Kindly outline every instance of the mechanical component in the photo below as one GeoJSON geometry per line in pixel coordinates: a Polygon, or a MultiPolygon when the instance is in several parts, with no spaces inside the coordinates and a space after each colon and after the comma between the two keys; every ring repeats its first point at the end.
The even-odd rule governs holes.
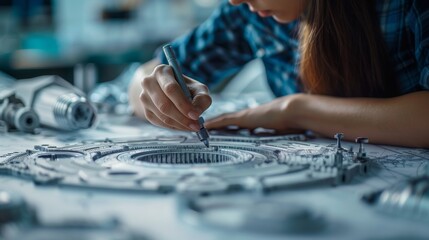
{"type": "Polygon", "coordinates": [[[337,150],[335,154],[335,165],[337,168],[341,168],[343,164],[343,158],[344,158],[342,150],[337,150]]]}
{"type": "Polygon", "coordinates": [[[362,199],[367,203],[376,207],[380,211],[391,215],[404,217],[414,219],[429,220],[429,176],[423,176],[395,184],[389,188],[364,195],[362,199]]]}
{"type": "Polygon", "coordinates": [[[368,138],[360,137],[359,137],[355,139],[356,143],[359,143],[359,149],[357,155],[357,159],[361,161],[366,161],[367,159],[367,155],[364,148],[364,143],[369,143],[369,142],[368,138]]]}
{"type": "Polygon", "coordinates": [[[132,139],[108,139],[104,141],[85,142],[85,144],[60,147],[41,145],[22,153],[0,156],[0,173],[32,179],[36,184],[49,185],[57,185],[127,191],[158,192],[191,191],[195,194],[219,192],[255,191],[266,193],[277,190],[322,184],[335,185],[348,181],[362,169],[367,167],[367,163],[355,162],[355,152],[342,152],[342,163],[338,164],[336,159],[337,147],[318,145],[294,140],[301,139],[297,135],[265,137],[218,136],[214,135],[209,148],[201,145],[196,137],[181,136],[132,139]]]}
{"type": "Polygon", "coordinates": [[[0,91],[0,121],[3,121],[5,123],[6,131],[10,129],[15,130],[26,132],[33,132],[39,125],[39,119],[36,113],[30,108],[25,106],[21,99],[17,98],[14,91],[11,89],[4,89],[0,91]]]}
{"type": "Polygon", "coordinates": [[[26,106],[31,107],[40,117],[41,124],[45,126],[65,130],[75,130],[89,128],[95,123],[96,115],[95,109],[88,101],[83,93],[64,80],[57,76],[42,76],[36,78],[16,81],[15,87],[16,95],[22,99],[26,106]]]}
{"type": "Polygon", "coordinates": [[[343,149],[341,143],[342,139],[344,135],[343,133],[337,133],[333,136],[336,138],[337,142],[337,148],[341,150],[343,149]]]}

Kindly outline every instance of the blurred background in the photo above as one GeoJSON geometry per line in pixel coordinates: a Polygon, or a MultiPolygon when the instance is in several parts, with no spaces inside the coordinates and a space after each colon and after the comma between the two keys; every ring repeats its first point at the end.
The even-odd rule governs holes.
{"type": "MultiPolygon", "coordinates": [[[[218,0],[0,0],[0,121],[6,121],[6,130],[23,128],[31,132],[40,125],[61,129],[87,128],[93,125],[93,117],[98,113],[132,114],[128,102],[128,86],[133,75],[140,64],[152,59],[157,48],[191,30],[209,17],[214,10],[222,1],[218,0]],[[74,110],[61,111],[61,116],[50,117],[60,105],[74,110]],[[56,120],[63,118],[71,122],[67,125],[56,120]]],[[[256,91],[264,93],[260,99],[273,99],[272,94],[266,82],[262,62],[256,62],[247,67],[249,74],[245,71],[237,77],[240,81],[232,81],[221,90],[231,99],[244,92],[251,92],[254,99],[256,91]]],[[[224,103],[219,104],[221,110],[233,111],[255,105],[251,102],[241,101],[238,108],[232,107],[226,109],[224,103]]],[[[215,110],[213,116],[220,114],[215,110]]]]}
{"type": "Polygon", "coordinates": [[[113,80],[117,78],[133,63],[146,61],[152,58],[155,49],[161,45],[185,33],[206,19],[220,2],[219,0],[0,0],[0,71],[17,79],[30,78],[42,75],[58,75],[72,83],[81,84],[94,84],[113,80]]]}

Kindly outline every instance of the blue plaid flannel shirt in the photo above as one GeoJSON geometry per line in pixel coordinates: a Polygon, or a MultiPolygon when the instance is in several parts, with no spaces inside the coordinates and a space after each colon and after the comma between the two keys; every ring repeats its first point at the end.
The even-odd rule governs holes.
{"type": "MultiPolygon", "coordinates": [[[[298,76],[299,50],[298,34],[299,20],[286,24],[280,24],[271,18],[262,18],[248,10],[247,5],[233,6],[224,1],[209,19],[189,33],[176,40],[172,43],[185,74],[206,84],[210,87],[214,87],[223,80],[237,73],[248,62],[257,58],[261,59],[265,65],[268,84],[277,97],[300,92],[300,85],[298,76]]],[[[381,29],[395,68],[400,94],[404,94],[421,90],[429,90],[429,0],[377,0],[376,9],[380,22],[381,29]]],[[[163,64],[167,62],[163,54],[157,54],[163,64]]]]}

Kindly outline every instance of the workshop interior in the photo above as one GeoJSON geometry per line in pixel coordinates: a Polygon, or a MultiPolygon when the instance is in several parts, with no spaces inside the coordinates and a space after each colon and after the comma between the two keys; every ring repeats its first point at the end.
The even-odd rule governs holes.
{"type": "Polygon", "coordinates": [[[213,103],[200,119],[201,131],[197,133],[173,130],[157,127],[134,116],[129,106],[128,87],[139,65],[151,60],[164,46],[205,21],[222,2],[217,0],[0,0],[0,239],[286,239],[428,239],[429,232],[429,150],[372,144],[367,135],[347,142],[340,131],[329,139],[306,133],[280,135],[266,129],[247,129],[235,128],[208,130],[204,129],[204,120],[226,113],[254,107],[270,101],[275,97],[267,83],[263,62],[257,60],[250,62],[237,74],[213,92],[213,103]]]}

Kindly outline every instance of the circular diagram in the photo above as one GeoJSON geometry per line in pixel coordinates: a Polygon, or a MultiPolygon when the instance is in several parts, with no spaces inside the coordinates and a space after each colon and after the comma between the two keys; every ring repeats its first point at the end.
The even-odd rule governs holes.
{"type": "Polygon", "coordinates": [[[348,181],[357,173],[366,171],[367,166],[366,162],[357,160],[357,153],[330,145],[326,146],[305,142],[301,135],[286,135],[288,136],[260,137],[211,136],[211,147],[207,148],[195,138],[187,136],[159,137],[135,139],[107,139],[99,141],[89,141],[79,144],[61,147],[45,145],[38,145],[28,151],[0,156],[0,173],[32,180],[39,185],[53,185],[126,191],[157,192],[172,192],[177,191],[203,193],[262,190],[266,192],[281,189],[324,183],[333,185],[348,181]]]}

